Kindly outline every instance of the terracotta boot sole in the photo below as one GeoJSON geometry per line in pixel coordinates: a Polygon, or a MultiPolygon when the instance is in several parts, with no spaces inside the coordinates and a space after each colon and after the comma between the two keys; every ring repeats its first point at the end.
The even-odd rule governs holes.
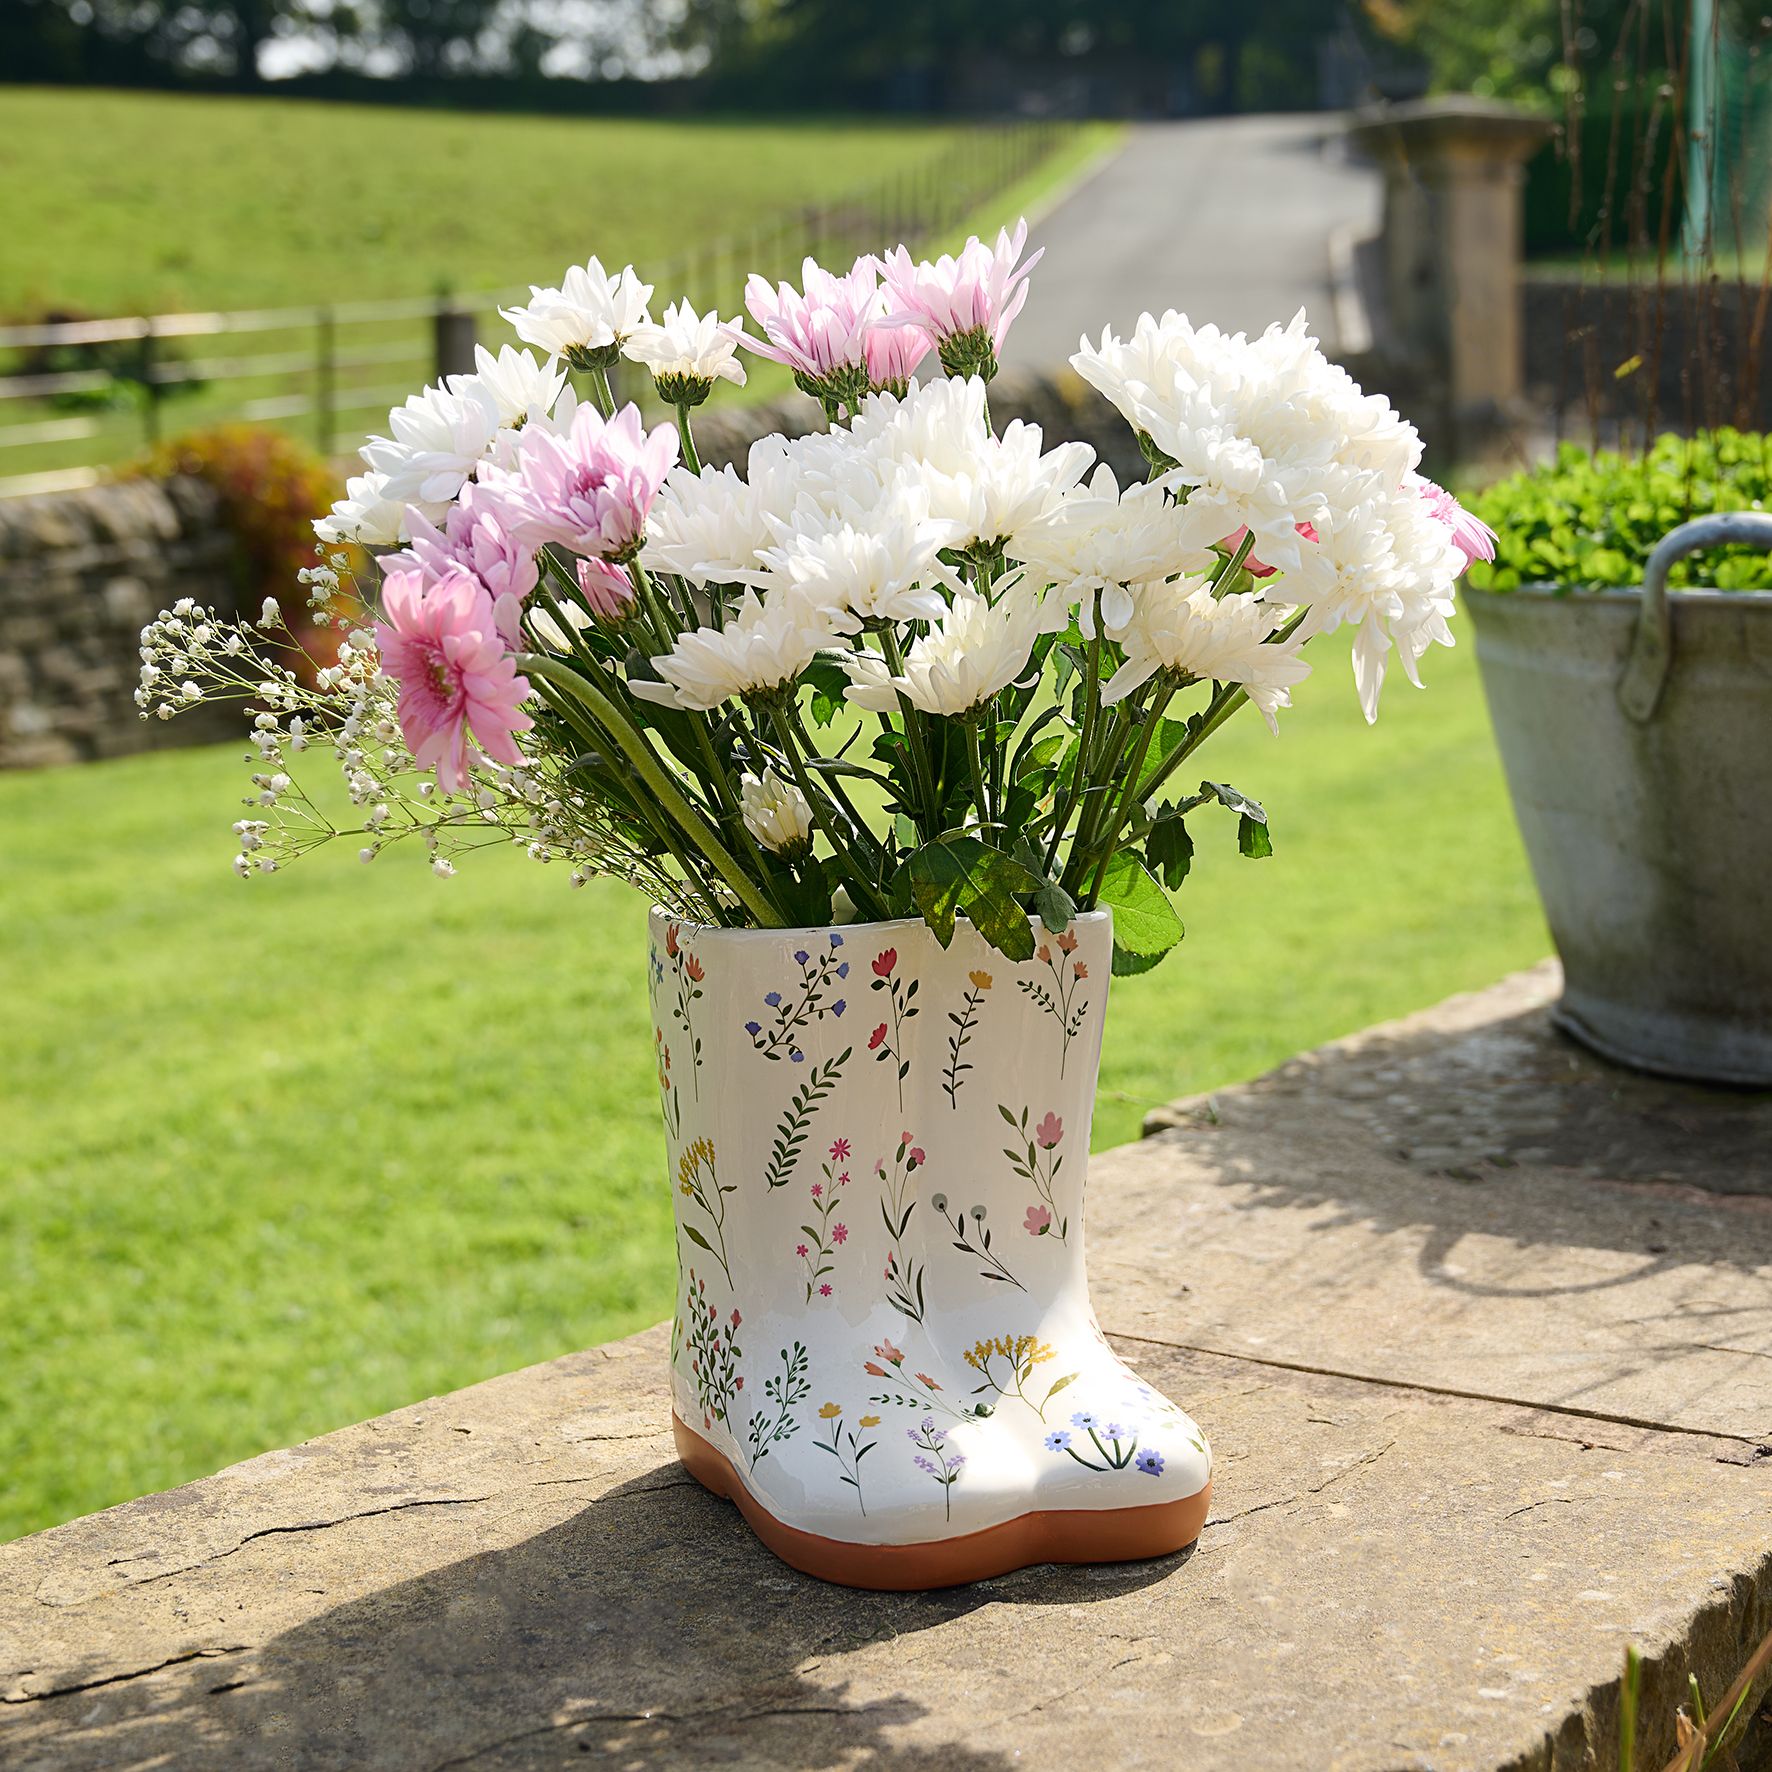
{"type": "Polygon", "coordinates": [[[1211,1483],[1194,1496],[1166,1503],[1109,1509],[1041,1511],[948,1540],[899,1546],[846,1542],[807,1532],[779,1521],[756,1500],[727,1458],[673,1413],[673,1429],[679,1458],[690,1474],[711,1493],[733,1501],[761,1542],[784,1562],[805,1573],[843,1586],[886,1591],[918,1591],[964,1584],[1038,1564],[1087,1564],[1144,1560],[1175,1553],[1196,1541],[1206,1521],[1211,1483]]]}

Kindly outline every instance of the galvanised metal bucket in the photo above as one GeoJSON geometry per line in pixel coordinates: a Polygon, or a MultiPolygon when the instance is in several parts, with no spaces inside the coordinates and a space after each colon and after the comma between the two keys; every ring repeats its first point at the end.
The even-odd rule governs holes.
{"type": "Polygon", "coordinates": [[[1518,821],[1566,978],[1555,1019],[1566,1031],[1610,1059],[1679,1077],[1772,1086],[1772,592],[1666,591],[1673,561],[1702,547],[1740,541],[1772,550],[1772,515],[1735,513],[1687,522],[1664,539],[1650,559],[1642,592],[1556,593],[1548,586],[1497,593],[1466,589],[1483,681],[1518,821]]]}

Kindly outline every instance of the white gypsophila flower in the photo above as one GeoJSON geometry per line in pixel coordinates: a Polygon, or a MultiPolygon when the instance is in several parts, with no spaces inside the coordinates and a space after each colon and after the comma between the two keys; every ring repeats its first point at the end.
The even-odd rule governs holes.
{"type": "Polygon", "coordinates": [[[704,468],[697,474],[680,465],[671,471],[650,511],[641,561],[649,571],[673,573],[697,584],[717,583],[760,584],[767,575],[759,554],[775,540],[761,488],[741,478],[732,466],[704,468]]]}
{"type": "Polygon", "coordinates": [[[348,478],[345,496],[333,504],[329,514],[316,520],[312,527],[317,537],[326,544],[356,543],[371,547],[391,545],[403,539],[402,529],[407,500],[387,496],[387,476],[372,472],[348,478]]]}
{"type": "Polygon", "coordinates": [[[1111,635],[1132,618],[1132,588],[1206,570],[1213,563],[1214,519],[1200,509],[1176,502],[1160,487],[1136,483],[1121,491],[1111,467],[1102,463],[1087,484],[1066,495],[1041,521],[1028,527],[1011,548],[1012,555],[1079,609],[1082,632],[1093,639],[1095,604],[1099,596],[1104,629],[1111,635]]]}
{"type": "Polygon", "coordinates": [[[369,468],[385,476],[384,495],[420,507],[429,520],[436,523],[484,458],[500,427],[499,415],[487,390],[468,377],[458,377],[466,391],[445,385],[429,386],[389,413],[390,437],[374,437],[359,452],[369,468]]]}
{"type": "Polygon", "coordinates": [[[633,693],[645,699],[685,709],[709,710],[734,697],[778,691],[798,678],[821,649],[837,638],[829,614],[804,597],[778,589],[765,601],[749,590],[722,628],[704,627],[684,631],[669,652],[651,661],[663,682],[629,679],[633,693]]]}
{"type": "Polygon", "coordinates": [[[869,474],[861,484],[873,490],[870,498],[838,497],[823,505],[804,499],[785,519],[771,518],[779,544],[761,552],[773,582],[828,609],[838,630],[853,633],[870,621],[938,620],[948,607],[942,587],[958,588],[958,578],[937,557],[954,539],[951,526],[931,518],[927,486],[901,471],[882,489],[869,474]]]}
{"type": "Polygon", "coordinates": [[[476,369],[472,374],[450,376],[446,386],[458,396],[483,398],[491,407],[501,427],[521,427],[551,412],[566,383],[566,372],[553,356],[539,363],[531,352],[504,345],[496,358],[483,346],[475,344],[476,369]]]}
{"type": "Polygon", "coordinates": [[[1208,583],[1197,583],[1189,590],[1184,583],[1147,588],[1136,598],[1133,615],[1121,640],[1126,660],[1102,688],[1103,704],[1115,704],[1161,671],[1243,686],[1272,731],[1277,731],[1277,709],[1290,704],[1290,688],[1310,673],[1310,665],[1298,654],[1297,643],[1267,644],[1268,639],[1290,612],[1255,597],[1236,595],[1215,598],[1208,583]]]}
{"type": "Polygon", "coordinates": [[[735,359],[739,322],[722,323],[713,311],[699,316],[686,300],[667,306],[662,325],[644,321],[632,327],[622,345],[623,354],[649,368],[666,399],[672,401],[674,389],[700,383],[702,399],[715,379],[724,379],[744,386],[747,372],[735,359]]]}
{"type": "Polygon", "coordinates": [[[531,299],[525,306],[499,311],[524,341],[568,360],[583,353],[612,350],[649,319],[647,306],[653,287],[640,282],[631,264],[611,277],[594,255],[585,265],[569,267],[559,288],[531,287],[531,299]]]}
{"type": "Polygon", "coordinates": [[[772,767],[766,768],[762,779],[748,772],[741,777],[741,810],[745,825],[761,846],[775,853],[789,854],[809,849],[812,820],[812,807],[798,787],[781,779],[772,767]]]}
{"type": "Polygon", "coordinates": [[[877,712],[897,712],[901,694],[923,713],[969,716],[1024,674],[1039,636],[1064,627],[1068,613],[1060,600],[1042,601],[1018,570],[1011,570],[992,584],[988,598],[968,588],[958,593],[940,623],[915,641],[904,659],[903,675],[893,675],[884,660],[874,653],[844,654],[841,661],[851,680],[845,696],[857,706],[877,712]]]}

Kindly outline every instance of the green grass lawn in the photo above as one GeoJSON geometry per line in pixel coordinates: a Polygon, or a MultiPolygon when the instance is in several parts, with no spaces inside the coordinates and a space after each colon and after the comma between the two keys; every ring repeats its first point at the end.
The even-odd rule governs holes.
{"type": "MultiPolygon", "coordinates": [[[[439,883],[414,855],[365,867],[324,853],[273,879],[235,880],[228,828],[245,773],[232,746],[0,779],[0,1282],[0,1537],[31,1530],[391,1407],[631,1330],[668,1314],[674,1265],[644,987],[644,905],[613,885],[571,893],[561,870],[494,853],[439,883]]],[[[1302,1048],[1487,982],[1548,950],[1505,798],[1467,641],[1428,660],[1428,693],[1394,682],[1375,730],[1360,721],[1344,654],[1328,648],[1277,741],[1250,715],[1213,742],[1204,769],[1266,800],[1277,856],[1240,860],[1231,818],[1196,817],[1200,857],[1180,903],[1190,935],[1167,965],[1114,987],[1095,1143],[1132,1139],[1147,1105],[1251,1075],[1302,1048]]]]}

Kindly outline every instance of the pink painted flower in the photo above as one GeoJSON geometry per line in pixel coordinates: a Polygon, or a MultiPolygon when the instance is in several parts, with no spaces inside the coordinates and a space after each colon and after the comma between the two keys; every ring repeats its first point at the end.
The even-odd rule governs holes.
{"type": "Polygon", "coordinates": [[[804,1243],[798,1243],[795,1248],[795,1252],[796,1256],[803,1259],[807,1257],[809,1252],[808,1246],[804,1243]]]}
{"type": "Polygon", "coordinates": [[[829,1282],[825,1282],[820,1285],[819,1290],[820,1296],[828,1298],[832,1296],[833,1288],[829,1282]]]}
{"type": "Polygon", "coordinates": [[[913,1147],[909,1153],[908,1162],[909,1168],[914,1169],[920,1167],[927,1161],[924,1150],[919,1147],[913,1147]]]}
{"type": "Polygon", "coordinates": [[[823,1183],[813,1183],[811,1189],[811,1195],[814,1200],[821,1198],[823,1194],[823,1183]]]}
{"type": "Polygon", "coordinates": [[[1052,1149],[1061,1141],[1064,1131],[1062,1119],[1054,1112],[1050,1111],[1034,1128],[1036,1141],[1041,1148],[1052,1149]]]}
{"type": "Polygon", "coordinates": [[[930,1391],[940,1391],[943,1387],[929,1375],[918,1371],[914,1377],[930,1391]]]}
{"type": "Polygon", "coordinates": [[[1490,561],[1494,559],[1498,536],[1485,522],[1466,510],[1452,494],[1423,476],[1411,474],[1406,483],[1414,486],[1427,501],[1433,516],[1450,530],[1453,543],[1465,557],[1466,569],[1474,560],[1490,561]]]}
{"type": "Polygon", "coordinates": [[[889,947],[881,952],[872,962],[872,969],[876,976],[885,978],[891,975],[897,959],[896,949],[889,947]]]}
{"type": "Polygon", "coordinates": [[[638,408],[630,403],[607,420],[589,403],[578,407],[568,431],[560,435],[535,426],[520,433],[515,464],[509,469],[489,465],[482,470],[481,486],[510,531],[533,548],[556,542],[575,553],[623,563],[639,553],[647,517],[659,488],[678,456],[678,434],[672,425],[662,424],[646,435],[638,408]]]}
{"type": "Polygon", "coordinates": [[[902,1364],[905,1354],[887,1339],[883,1338],[882,1343],[876,1346],[873,1350],[876,1356],[895,1365],[902,1364]]]}
{"type": "Polygon", "coordinates": [[[637,600],[634,584],[625,571],[605,560],[581,558],[578,563],[577,578],[583,600],[593,615],[610,622],[621,621],[631,612],[637,600]]]}
{"type": "Polygon", "coordinates": [[[881,1022],[869,1037],[868,1045],[870,1050],[877,1050],[885,1040],[887,1032],[887,1023],[881,1022]]]}
{"type": "Polygon", "coordinates": [[[848,1236],[848,1232],[845,1224],[839,1222],[832,1228],[832,1239],[835,1244],[840,1245],[846,1242],[848,1236]]]}
{"type": "Polygon", "coordinates": [[[833,1162],[839,1162],[847,1158],[851,1151],[851,1144],[847,1138],[839,1137],[832,1142],[829,1148],[830,1157],[833,1162]]]}
{"type": "Polygon", "coordinates": [[[403,736],[419,768],[435,767],[438,783],[448,792],[460,791],[479,753],[510,766],[523,760],[513,735],[534,725],[520,705],[531,691],[499,640],[492,600],[484,586],[457,567],[428,583],[421,572],[395,571],[384,580],[382,598],[386,621],[376,623],[375,636],[383,668],[400,683],[398,714],[403,736]]]}
{"type": "Polygon", "coordinates": [[[916,326],[928,334],[941,352],[943,365],[951,374],[980,369],[988,362],[992,370],[1011,324],[1026,301],[1028,276],[1043,254],[1039,251],[1018,265],[1027,237],[1027,223],[1022,219],[1012,234],[1004,228],[993,249],[973,235],[957,257],[943,256],[933,262],[915,262],[902,244],[880,261],[889,304],[888,326],[916,326]]]}
{"type": "Polygon", "coordinates": [[[446,513],[441,531],[416,507],[407,507],[404,521],[411,540],[409,548],[383,558],[383,571],[416,570],[428,580],[439,578],[453,567],[466,571],[484,587],[492,599],[497,630],[506,643],[515,647],[521,639],[520,622],[524,602],[537,586],[539,573],[534,551],[512,535],[482,490],[470,481],[446,513]]]}
{"type": "Polygon", "coordinates": [[[802,265],[803,292],[784,282],[774,288],[760,275],[752,274],[746,284],[745,305],[765,336],[760,341],[740,329],[739,342],[759,355],[783,364],[821,389],[867,373],[866,335],[878,321],[878,264],[865,254],[843,275],[832,274],[808,257],[802,265]]]}
{"type": "Polygon", "coordinates": [[[1073,953],[1079,944],[1079,939],[1072,929],[1068,928],[1055,938],[1057,947],[1065,954],[1073,953]]]}
{"type": "Polygon", "coordinates": [[[850,1175],[848,1171],[842,1171],[837,1178],[839,1186],[847,1186],[850,1181],[850,1175]]]}
{"type": "Polygon", "coordinates": [[[1052,1213],[1043,1206],[1029,1206],[1024,1221],[1024,1229],[1031,1235],[1036,1236],[1048,1234],[1052,1220],[1052,1213]]]}
{"type": "Polygon", "coordinates": [[[734,1308],[731,1314],[731,1325],[734,1330],[741,1325],[742,1319],[738,1309],[734,1308]]]}

